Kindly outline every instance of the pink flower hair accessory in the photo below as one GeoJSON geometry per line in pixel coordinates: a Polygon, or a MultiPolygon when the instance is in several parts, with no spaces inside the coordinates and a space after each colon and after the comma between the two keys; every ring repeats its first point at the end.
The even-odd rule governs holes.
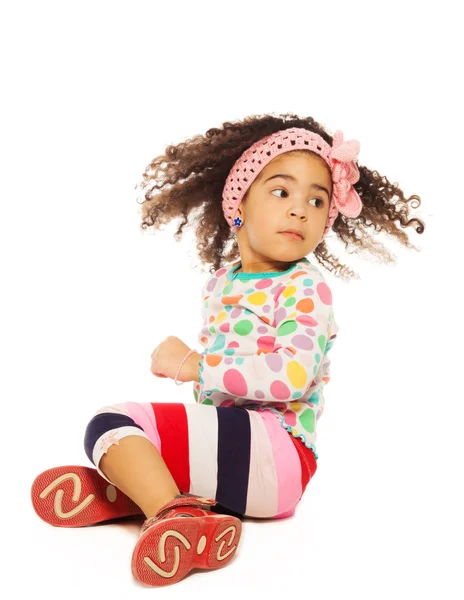
{"type": "Polygon", "coordinates": [[[259,140],[246,150],[242,154],[235,162],[226,179],[222,196],[222,205],[225,218],[231,227],[239,226],[239,221],[235,222],[234,215],[245,194],[264,167],[276,156],[293,150],[304,149],[314,151],[325,160],[331,170],[333,186],[332,196],[325,228],[322,238],[328,232],[339,213],[351,218],[357,217],[362,212],[362,200],[353,186],[361,178],[356,162],[360,148],[360,143],[356,140],[344,141],[342,131],[338,130],[334,133],[332,146],[325,141],[320,135],[303,128],[289,128],[274,133],[259,140]]]}

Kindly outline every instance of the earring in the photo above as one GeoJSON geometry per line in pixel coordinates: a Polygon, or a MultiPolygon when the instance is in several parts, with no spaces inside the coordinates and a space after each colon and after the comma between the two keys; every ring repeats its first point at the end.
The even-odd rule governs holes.
{"type": "Polygon", "coordinates": [[[234,219],[234,224],[235,226],[239,226],[241,225],[243,221],[238,217],[234,219]]]}

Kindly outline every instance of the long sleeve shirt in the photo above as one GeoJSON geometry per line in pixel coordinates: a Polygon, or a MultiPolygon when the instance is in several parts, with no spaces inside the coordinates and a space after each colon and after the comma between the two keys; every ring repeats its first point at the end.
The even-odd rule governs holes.
{"type": "Polygon", "coordinates": [[[270,410],[276,414],[282,426],[313,450],[316,460],[316,424],[324,409],[323,388],[330,379],[330,361],[327,356],[339,329],[334,319],[331,291],[322,274],[307,258],[301,258],[286,271],[262,273],[235,273],[241,266],[240,260],[219,269],[208,277],[202,289],[202,308],[203,326],[197,339],[203,348],[199,365],[199,382],[194,382],[194,401],[217,406],[242,406],[252,410],[270,410]]]}

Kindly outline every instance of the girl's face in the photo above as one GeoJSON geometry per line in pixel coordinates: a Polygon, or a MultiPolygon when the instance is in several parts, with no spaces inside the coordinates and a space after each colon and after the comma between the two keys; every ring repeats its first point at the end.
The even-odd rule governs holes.
{"type": "Polygon", "coordinates": [[[244,199],[237,209],[234,218],[240,216],[243,222],[236,232],[242,265],[241,270],[245,272],[258,272],[284,270],[292,263],[311,253],[321,240],[327,219],[332,189],[331,172],[324,159],[297,150],[281,154],[273,159],[260,173],[249,189],[244,199]],[[304,238],[300,240],[295,240],[281,232],[288,229],[297,229],[302,231],[304,238]]]}

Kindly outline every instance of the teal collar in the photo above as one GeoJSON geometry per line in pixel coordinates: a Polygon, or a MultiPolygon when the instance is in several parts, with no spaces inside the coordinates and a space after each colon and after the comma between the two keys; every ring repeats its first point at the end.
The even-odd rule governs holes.
{"type": "Polygon", "coordinates": [[[242,263],[241,261],[234,267],[230,270],[229,274],[230,280],[238,279],[244,281],[252,279],[266,278],[270,278],[282,275],[289,273],[301,262],[307,263],[311,262],[305,257],[295,262],[290,268],[284,271],[270,272],[254,273],[240,272],[236,273],[235,271],[241,267],[242,263]]]}

